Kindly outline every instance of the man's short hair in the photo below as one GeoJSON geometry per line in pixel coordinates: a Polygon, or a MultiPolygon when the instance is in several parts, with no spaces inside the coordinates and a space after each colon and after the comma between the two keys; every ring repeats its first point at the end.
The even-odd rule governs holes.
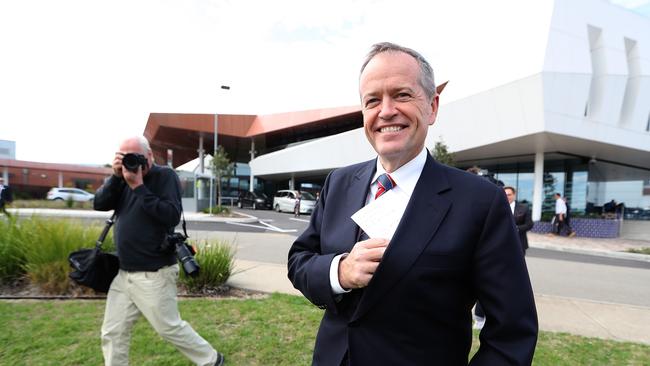
{"type": "Polygon", "coordinates": [[[360,74],[361,75],[370,61],[377,55],[384,52],[400,52],[405,53],[413,57],[418,62],[420,69],[419,83],[425,92],[430,101],[436,96],[436,89],[433,69],[424,57],[415,50],[389,42],[382,42],[373,45],[370,51],[367,55],[361,67],[360,74]]]}
{"type": "Polygon", "coordinates": [[[137,138],[142,149],[144,153],[151,151],[151,148],[148,140],[143,136],[137,136],[137,138]]]}
{"type": "Polygon", "coordinates": [[[554,195],[559,197],[563,196],[559,193],[557,191],[554,195]]]}
{"type": "Polygon", "coordinates": [[[510,186],[506,186],[502,189],[507,190],[511,190],[513,194],[516,194],[516,189],[514,187],[510,186]]]}

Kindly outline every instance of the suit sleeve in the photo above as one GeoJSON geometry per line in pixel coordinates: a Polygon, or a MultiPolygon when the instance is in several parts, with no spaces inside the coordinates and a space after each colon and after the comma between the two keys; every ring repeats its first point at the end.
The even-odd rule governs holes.
{"type": "Polygon", "coordinates": [[[288,254],[288,277],[295,288],[302,292],[305,297],[316,306],[337,313],[337,308],[335,298],[332,292],[329,277],[330,264],[337,253],[322,254],[320,237],[321,227],[324,213],[327,205],[328,191],[331,173],[326,179],[320,196],[307,228],[297,239],[293,244],[288,254]]]}
{"type": "Polygon", "coordinates": [[[529,277],[512,216],[505,195],[496,191],[491,204],[475,251],[473,281],[476,285],[478,300],[486,313],[486,323],[480,334],[480,346],[469,365],[531,365],[537,339],[538,325],[535,304],[529,277]]]}
{"type": "Polygon", "coordinates": [[[532,220],[531,211],[528,206],[521,206],[525,209],[524,220],[523,224],[518,224],[517,227],[520,233],[521,232],[526,232],[532,229],[533,225],[534,225],[532,220]]]}

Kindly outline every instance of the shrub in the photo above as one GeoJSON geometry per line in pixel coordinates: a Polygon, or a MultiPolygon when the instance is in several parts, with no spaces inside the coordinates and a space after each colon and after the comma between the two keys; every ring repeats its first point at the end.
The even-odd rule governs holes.
{"type": "Polygon", "coordinates": [[[230,214],[230,210],[228,207],[219,205],[221,206],[213,206],[212,208],[212,212],[210,212],[210,207],[205,208],[201,211],[204,213],[220,215],[228,215],[230,214]]]}
{"type": "Polygon", "coordinates": [[[25,263],[25,258],[20,243],[20,237],[21,233],[17,225],[15,217],[0,217],[0,283],[9,283],[14,281],[24,275],[24,271],[23,267],[25,263]]]}
{"type": "Polygon", "coordinates": [[[193,241],[192,244],[198,249],[195,258],[200,267],[199,275],[193,278],[185,275],[181,268],[180,282],[191,292],[203,292],[217,288],[225,283],[232,273],[234,265],[234,250],[232,246],[225,242],[214,240],[210,241],[204,240],[199,242],[193,241]]]}
{"type": "MultiPolygon", "coordinates": [[[[102,229],[100,225],[83,225],[77,221],[54,219],[43,219],[35,217],[20,222],[19,229],[19,245],[25,257],[25,262],[23,266],[24,271],[31,282],[36,285],[45,293],[58,294],[68,293],[76,286],[69,280],[68,275],[70,268],[67,258],[70,252],[81,248],[93,246],[102,229]]],[[[112,235],[108,235],[103,248],[108,251],[113,250],[112,235]]]]}
{"type": "Polygon", "coordinates": [[[627,252],[639,254],[643,254],[650,255],[650,247],[643,247],[639,248],[630,248],[626,250],[627,252]]]}
{"type": "MultiPolygon", "coordinates": [[[[61,200],[19,200],[17,199],[12,202],[11,207],[14,208],[50,208],[61,209],[68,208],[68,202],[61,200]]],[[[92,201],[88,202],[74,202],[74,209],[93,209],[93,202],[92,201]]]]}

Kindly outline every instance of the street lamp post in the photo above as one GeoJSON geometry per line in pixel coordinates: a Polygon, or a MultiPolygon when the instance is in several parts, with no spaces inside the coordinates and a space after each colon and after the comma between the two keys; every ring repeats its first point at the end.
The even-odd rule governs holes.
{"type": "MultiPolygon", "coordinates": [[[[214,160],[216,156],[217,152],[218,144],[218,115],[219,114],[215,113],[214,118],[214,124],[213,129],[214,127],[213,140],[213,154],[211,166],[210,183],[210,198],[209,211],[212,215],[212,210],[214,179],[215,171],[214,160]]],[[[221,85],[221,90],[230,90],[230,86],[225,85],[221,85]]],[[[218,206],[220,205],[220,201],[217,205],[218,206]]],[[[219,199],[218,195],[216,199],[219,199]]]]}

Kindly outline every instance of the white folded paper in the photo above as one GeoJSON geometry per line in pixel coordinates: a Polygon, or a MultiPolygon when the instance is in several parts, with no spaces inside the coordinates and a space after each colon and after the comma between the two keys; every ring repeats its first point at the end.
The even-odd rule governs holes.
{"type": "Polygon", "coordinates": [[[395,232],[408,203],[408,196],[397,193],[390,189],[381,196],[355,213],[351,217],[370,238],[382,238],[391,240],[395,232]]]}

